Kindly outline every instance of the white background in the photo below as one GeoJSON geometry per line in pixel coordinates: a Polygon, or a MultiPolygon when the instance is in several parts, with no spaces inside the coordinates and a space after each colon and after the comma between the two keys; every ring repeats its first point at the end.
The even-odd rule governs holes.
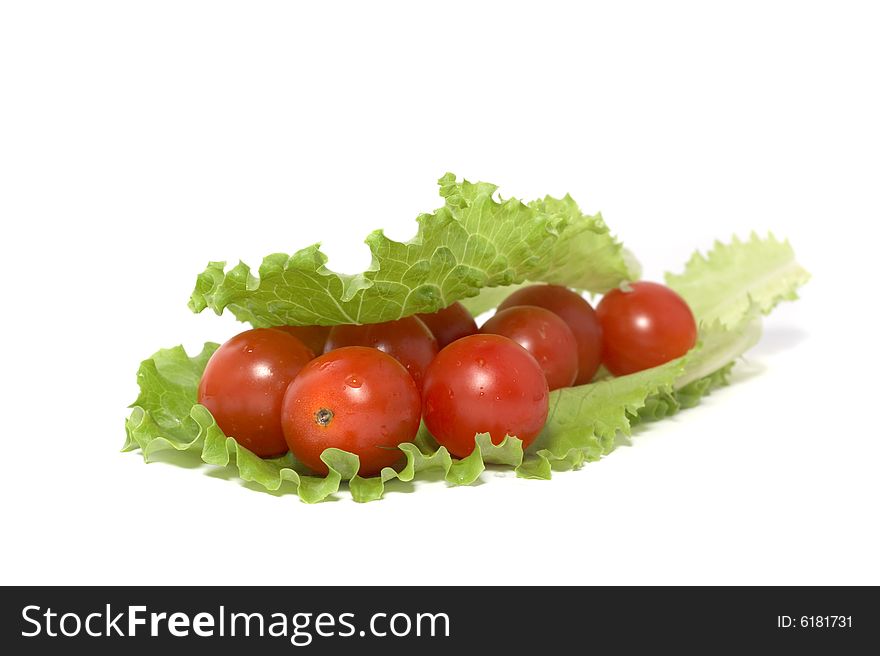
{"type": "Polygon", "coordinates": [[[878,505],[876,262],[880,208],[879,18],[873,3],[458,3],[153,2],[6,2],[0,10],[0,260],[3,266],[0,389],[2,439],[0,583],[17,583],[767,583],[880,583],[878,505]],[[569,192],[590,212],[598,210],[641,260],[650,279],[681,266],[692,250],[753,229],[788,237],[813,278],[797,303],[782,307],[767,321],[765,339],[736,370],[736,384],[671,420],[650,426],[603,461],[541,483],[488,473],[479,486],[448,488],[441,482],[396,487],[377,503],[355,505],[343,491],[337,501],[308,506],[293,496],[263,494],[211,469],[193,470],[119,453],[139,361],[160,347],[225,339],[241,328],[232,318],[191,314],[185,306],[197,272],[212,258],[257,264],[263,255],[323,241],[333,268],[355,273],[370,261],[362,237],[378,226],[398,240],[412,236],[417,213],[438,207],[434,180],[446,171],[501,184],[502,195],[528,198],[569,192]]]}

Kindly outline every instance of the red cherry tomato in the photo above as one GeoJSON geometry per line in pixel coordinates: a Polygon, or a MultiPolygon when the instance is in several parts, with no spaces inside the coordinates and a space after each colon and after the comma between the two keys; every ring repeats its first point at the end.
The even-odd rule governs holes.
{"type": "Polygon", "coordinates": [[[606,294],[597,307],[597,313],[603,329],[603,361],[608,370],[615,375],[624,375],[657,366],[683,355],[695,345],[697,338],[697,327],[693,314],[684,299],[666,286],[650,282],[637,282],[630,285],[631,291],[615,289],[606,294]]]}
{"type": "Polygon", "coordinates": [[[420,425],[420,398],[414,382],[404,367],[393,358],[375,349],[355,346],[336,349],[314,360],[304,367],[289,387],[284,398],[281,417],[285,437],[292,453],[309,468],[324,474],[328,471],[320,456],[326,448],[334,447],[356,454],[360,460],[360,476],[377,475],[383,467],[390,466],[403,457],[402,452],[394,447],[415,437],[420,425]]]}
{"type": "Polygon", "coordinates": [[[421,389],[425,371],[438,352],[437,342],[425,324],[413,315],[396,321],[375,324],[359,325],[338,325],[331,329],[325,347],[325,352],[330,352],[335,349],[346,346],[363,346],[375,348],[388,354],[404,365],[416,383],[417,387],[421,389]]]}
{"type": "Polygon", "coordinates": [[[422,396],[423,417],[427,428],[437,441],[457,457],[465,457],[474,450],[476,433],[489,433],[493,443],[499,444],[506,435],[517,436],[527,447],[542,430],[548,414],[549,390],[543,371],[534,358],[517,343],[503,336],[478,334],[457,340],[442,350],[428,368],[422,396]]]}
{"type": "Polygon", "coordinates": [[[462,337],[478,333],[475,320],[466,308],[460,302],[456,302],[432,314],[417,314],[416,316],[424,322],[437,340],[440,349],[462,337]]]}
{"type": "Polygon", "coordinates": [[[217,349],[208,362],[198,388],[198,401],[210,411],[223,432],[260,457],[272,457],[284,454],[287,448],[281,425],[281,405],[287,387],[304,365],[314,358],[314,354],[300,340],[285,332],[269,328],[249,330],[233,337],[217,349]]]}
{"type": "Polygon", "coordinates": [[[521,345],[535,358],[545,374],[550,390],[571,386],[577,377],[578,367],[577,343],[570,328],[559,316],[546,309],[535,306],[515,306],[499,311],[483,325],[480,332],[505,336],[521,345]]]}
{"type": "Polygon", "coordinates": [[[315,354],[319,354],[323,353],[327,337],[330,331],[330,326],[314,326],[277,326],[276,328],[284,331],[296,337],[312,350],[315,354]]]}
{"type": "Polygon", "coordinates": [[[521,305],[532,305],[547,309],[561,317],[568,325],[574,335],[578,348],[578,372],[575,382],[576,386],[589,383],[595,374],[601,362],[602,346],[601,327],[592,306],[580,295],[564,287],[555,285],[533,285],[514,292],[499,305],[499,310],[521,305]]]}

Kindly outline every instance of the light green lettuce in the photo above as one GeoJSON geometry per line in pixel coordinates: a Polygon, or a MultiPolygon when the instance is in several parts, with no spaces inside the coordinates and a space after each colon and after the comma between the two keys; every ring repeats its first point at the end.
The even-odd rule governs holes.
{"type": "Polygon", "coordinates": [[[208,308],[219,314],[226,309],[253,326],[370,323],[393,320],[415,313],[432,312],[456,301],[475,296],[483,289],[516,284],[528,280],[541,280],[599,293],[637,275],[637,266],[610,233],[601,216],[584,215],[571,198],[541,200],[527,205],[515,199],[496,200],[496,186],[486,183],[457,182],[454,175],[446,174],[438,181],[445,205],[433,213],[419,215],[417,235],[406,244],[388,239],[380,229],[365,239],[373,257],[370,268],[359,275],[342,275],[329,270],[319,245],[312,245],[291,255],[273,254],[264,259],[256,275],[242,262],[226,271],[224,262],[212,262],[198,277],[189,305],[196,313],[208,308]]]}
{"type": "MultiPolygon", "coordinates": [[[[682,274],[667,276],[668,283],[687,298],[701,327],[698,345],[682,358],[643,372],[552,392],[546,428],[525,454],[520,441],[512,436],[496,447],[485,434],[476,436],[477,449],[466,459],[455,459],[423,430],[413,443],[400,445],[404,462],[399,471],[386,467],[378,477],[357,477],[358,457],[336,449],[327,449],[322,457],[330,472],[326,477],[314,476],[291,456],[263,461],[220,431],[207,409],[195,403],[197,386],[204,367],[217,345],[209,342],[199,355],[190,358],[180,346],[160,351],[142,363],[138,375],[140,393],[126,422],[126,450],[140,449],[146,461],[162,450],[186,451],[207,464],[236,468],[241,479],[274,491],[284,487],[308,502],[320,501],[337,492],[345,482],[356,502],[380,499],[389,480],[409,481],[430,470],[439,470],[449,485],[469,484],[478,478],[488,463],[514,468],[520,477],[548,479],[553,469],[577,468],[611,453],[619,436],[628,436],[637,423],[661,419],[699,402],[703,395],[726,383],[734,361],[760,338],[761,316],[782,300],[796,298],[796,290],[809,276],[795,261],[790,246],[771,237],[716,245],[708,256],[694,255],[682,274]]],[[[448,177],[440,180],[449,211],[472,208],[477,199],[486,204],[495,188],[490,185],[456,183],[448,177]]],[[[564,241],[554,240],[561,259],[541,255],[542,264],[525,277],[566,284],[562,268],[578,269],[581,260],[564,241]]],[[[577,212],[570,199],[546,199],[538,204],[542,214],[557,225],[577,226],[600,239],[611,239],[606,230],[584,218],[565,223],[560,216],[577,212]]],[[[610,277],[592,276],[586,268],[575,275],[588,290],[588,278],[597,290],[623,274],[621,269],[610,277]]],[[[615,241],[605,243],[615,254],[609,261],[626,256],[615,241]]],[[[577,248],[587,248],[592,237],[580,241],[577,248]]],[[[322,300],[326,289],[315,293],[322,300]]]]}
{"type": "Polygon", "coordinates": [[[262,459],[222,432],[207,408],[196,403],[198,382],[210,356],[219,346],[208,342],[200,354],[190,358],[181,346],[161,350],[143,362],[137,375],[141,392],[126,422],[126,438],[123,451],[140,449],[145,461],[154,460],[161,451],[189,452],[209,465],[235,467],[241,480],[256,483],[271,491],[278,491],[283,485],[309,503],[323,500],[338,490],[342,481],[346,481],[355,501],[368,501],[381,498],[386,482],[394,478],[410,482],[418,473],[440,469],[449,485],[467,485],[477,479],[487,463],[515,466],[522,462],[522,443],[514,438],[507,438],[499,445],[494,445],[486,434],[476,436],[477,447],[471,455],[461,460],[454,459],[423,430],[415,442],[400,445],[406,464],[398,471],[389,467],[382,470],[379,476],[364,478],[357,476],[359,465],[358,456],[336,449],[328,449],[320,456],[330,470],[327,476],[314,476],[289,453],[281,458],[262,459]]]}
{"type": "Polygon", "coordinates": [[[796,291],[810,276],[796,261],[790,245],[769,235],[765,240],[753,235],[746,243],[735,238],[729,245],[717,243],[707,256],[696,253],[680,275],[667,274],[667,284],[685,297],[694,313],[699,327],[698,345],[681,358],[652,369],[579,387],[564,389],[554,393],[549,418],[544,430],[531,448],[535,458],[528,456],[518,473],[541,478],[548,477],[551,466],[574,467],[597,459],[613,450],[617,435],[630,435],[634,424],[644,420],[661,419],[682,408],[694,406],[704,394],[726,383],[734,361],[758,341],[761,333],[761,313],[766,314],[781,301],[797,298],[796,291]]]}
{"type": "Polygon", "coordinates": [[[680,410],[697,404],[702,397],[718,387],[725,385],[734,360],[755,344],[760,334],[760,324],[751,312],[733,329],[723,328],[716,322],[701,329],[698,345],[683,357],[651,369],[582,386],[557,390],[551,394],[551,411],[544,429],[530,449],[518,471],[519,476],[548,479],[552,468],[577,468],[586,462],[596,461],[613,450],[618,436],[630,436],[634,425],[646,421],[662,419],[680,410]]]}
{"type": "Polygon", "coordinates": [[[666,283],[684,297],[699,320],[704,323],[718,320],[722,326],[730,328],[738,325],[742,317],[754,307],[765,315],[781,301],[798,299],[796,290],[809,279],[809,273],[796,262],[793,250],[787,241],[779,241],[772,234],[763,239],[753,233],[746,242],[734,237],[730,244],[716,243],[707,255],[696,252],[688,262],[682,274],[666,274],[666,283]]]}

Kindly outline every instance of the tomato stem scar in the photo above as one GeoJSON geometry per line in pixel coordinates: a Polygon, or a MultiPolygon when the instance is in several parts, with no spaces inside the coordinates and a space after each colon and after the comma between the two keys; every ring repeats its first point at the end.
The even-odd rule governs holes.
{"type": "Polygon", "coordinates": [[[315,413],[315,420],[317,424],[323,427],[328,426],[331,422],[334,415],[332,411],[326,408],[322,408],[315,413]]]}

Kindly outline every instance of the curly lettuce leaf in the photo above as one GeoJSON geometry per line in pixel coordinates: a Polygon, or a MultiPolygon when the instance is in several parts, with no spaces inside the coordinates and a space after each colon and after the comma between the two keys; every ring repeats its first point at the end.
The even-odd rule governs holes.
{"type": "Polygon", "coordinates": [[[684,364],[682,358],[658,367],[630,375],[604,380],[586,385],[556,390],[551,395],[549,416],[544,428],[532,446],[535,457],[526,460],[517,471],[518,475],[528,478],[550,478],[551,467],[579,469],[584,463],[596,461],[613,450],[615,439],[619,433],[629,435],[631,431],[630,417],[637,414],[651,396],[671,392],[673,383],[683,370],[684,364]]]}
{"type": "Polygon", "coordinates": [[[714,388],[725,384],[733,362],[757,342],[761,333],[760,314],[766,314],[782,301],[797,299],[797,288],[808,280],[809,274],[796,262],[790,245],[770,235],[764,240],[753,234],[746,243],[735,238],[728,245],[717,243],[707,257],[696,252],[681,275],[667,275],[667,283],[687,299],[700,327],[698,345],[680,359],[631,375],[599,381],[590,385],[559,390],[551,401],[551,412],[544,430],[530,449],[535,453],[517,471],[523,477],[548,478],[552,467],[574,468],[599,459],[614,449],[616,435],[630,435],[633,425],[642,421],[663,418],[685,407],[691,407],[714,388]]]}
{"type": "Polygon", "coordinates": [[[594,462],[613,451],[618,435],[631,436],[633,426],[645,421],[662,419],[682,409],[696,405],[702,397],[726,382],[734,361],[758,341],[760,334],[760,321],[751,312],[733,329],[724,328],[717,322],[700,330],[699,344],[685,356],[651,369],[582,386],[557,390],[551,394],[550,414],[544,429],[530,449],[535,457],[528,457],[518,469],[518,475],[528,478],[549,478],[552,468],[575,469],[589,462],[594,462]]]}
{"type": "MultiPolygon", "coordinates": [[[[678,361],[660,369],[551,393],[552,414],[536,447],[537,453],[524,454],[521,441],[513,436],[494,446],[487,434],[476,435],[477,448],[465,459],[455,459],[422,429],[417,441],[399,445],[405,461],[399,470],[387,467],[377,476],[366,478],[358,476],[358,456],[332,447],[321,455],[328,468],[327,476],[315,476],[289,453],[280,458],[262,459],[222,432],[206,407],[196,403],[198,380],[216,344],[208,343],[200,354],[190,358],[181,346],[161,350],[143,362],[137,376],[142,390],[126,422],[125,452],[140,449],[145,462],[151,462],[160,451],[190,452],[207,465],[236,468],[240,480],[255,483],[272,492],[284,487],[309,504],[321,501],[336,493],[345,482],[354,500],[362,503],[383,497],[386,483],[395,478],[408,483],[424,472],[439,470],[449,485],[469,485],[477,479],[489,464],[513,467],[519,477],[549,479],[553,468],[576,468],[611,452],[617,431],[628,433],[638,411],[663,403],[663,417],[684,406],[668,388],[680,367],[678,361]]],[[[696,388],[697,399],[711,387],[696,388]]]]}
{"type": "Polygon", "coordinates": [[[495,200],[496,186],[486,183],[457,182],[454,175],[446,174],[438,181],[445,205],[433,213],[419,215],[417,236],[405,243],[391,240],[378,230],[365,239],[373,257],[369,270],[355,276],[336,273],[326,267],[327,258],[315,244],[290,255],[276,254],[265,257],[256,277],[244,262],[226,271],[224,262],[211,262],[198,278],[188,306],[196,313],[209,308],[219,315],[227,308],[238,318],[255,326],[366,323],[394,320],[415,313],[432,312],[456,301],[477,295],[481,289],[517,284],[527,280],[553,282],[592,292],[604,292],[634,275],[635,265],[600,217],[583,214],[571,198],[555,199],[549,197],[527,205],[515,199],[495,200]]]}
{"type": "Polygon", "coordinates": [[[440,469],[449,485],[467,485],[475,481],[489,464],[516,466],[523,460],[522,441],[511,437],[495,446],[487,433],[476,436],[477,449],[465,459],[456,459],[424,433],[415,443],[400,444],[405,461],[401,470],[385,467],[378,476],[367,478],[358,477],[359,460],[356,455],[334,448],[325,450],[321,458],[328,468],[327,476],[313,475],[289,453],[280,458],[262,459],[222,432],[208,409],[197,403],[198,383],[208,359],[219,345],[208,342],[200,354],[190,358],[181,346],[161,350],[143,362],[137,375],[141,392],[126,422],[126,438],[123,451],[140,449],[146,462],[152,461],[161,450],[190,451],[208,465],[236,467],[240,480],[257,483],[269,491],[277,491],[285,484],[306,503],[319,502],[338,491],[342,482],[346,481],[353,499],[360,502],[378,499],[384,494],[385,483],[395,478],[405,482],[413,480],[418,473],[440,469]]]}
{"type": "Polygon", "coordinates": [[[730,245],[717,242],[707,255],[695,252],[681,274],[666,273],[666,283],[684,297],[701,324],[718,320],[722,326],[732,328],[739,324],[743,316],[754,307],[766,315],[782,300],[797,300],[796,290],[809,279],[809,273],[796,262],[792,246],[786,241],[779,241],[771,234],[763,239],[753,233],[746,242],[734,237],[730,245]]]}
{"type": "MultiPolygon", "coordinates": [[[[578,468],[613,451],[618,437],[631,435],[633,427],[642,422],[658,420],[697,404],[704,395],[725,384],[734,361],[760,338],[761,316],[782,300],[796,298],[796,289],[808,276],[794,263],[779,267],[788,246],[770,237],[763,241],[753,236],[750,241],[718,246],[708,258],[693,258],[682,276],[670,276],[670,284],[691,299],[701,328],[698,345],[683,357],[650,370],[553,392],[547,426],[525,454],[520,440],[510,436],[496,447],[486,434],[476,436],[477,449],[465,459],[455,459],[423,430],[414,442],[400,445],[404,460],[400,469],[386,468],[377,477],[359,478],[357,456],[337,449],[327,449],[321,457],[330,470],[327,476],[314,476],[290,455],[263,461],[221,431],[207,409],[196,403],[197,385],[206,364],[217,345],[209,342],[200,354],[190,358],[180,346],[160,351],[142,363],[138,375],[140,393],[126,422],[125,450],[140,449],[147,462],[162,450],[189,451],[210,465],[237,467],[241,480],[254,482],[272,491],[286,486],[308,503],[324,500],[346,483],[355,501],[380,499],[389,480],[411,481],[424,471],[439,470],[450,485],[467,485],[479,477],[487,463],[515,468],[518,477],[548,479],[554,469],[578,468]],[[725,298],[703,294],[695,276],[725,298]]],[[[480,195],[481,185],[471,185],[451,201],[455,206],[480,195]]]]}

